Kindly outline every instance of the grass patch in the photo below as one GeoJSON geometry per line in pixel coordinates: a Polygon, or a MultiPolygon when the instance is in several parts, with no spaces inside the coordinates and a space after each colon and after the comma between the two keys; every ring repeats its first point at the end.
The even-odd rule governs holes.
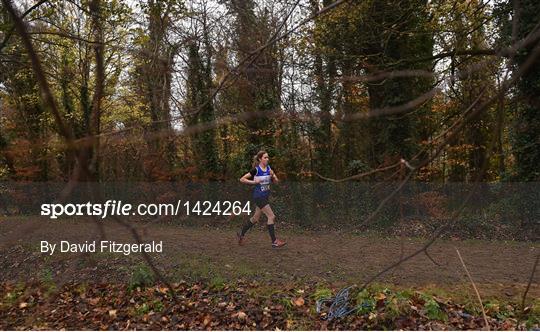
{"type": "Polygon", "coordinates": [[[45,289],[45,296],[49,296],[57,290],[57,287],[55,281],[54,282],[53,272],[51,268],[46,268],[44,269],[43,269],[40,276],[40,280],[43,285],[44,285],[45,289]]]}
{"type": "Polygon", "coordinates": [[[16,304],[21,296],[24,294],[25,287],[23,283],[17,283],[17,285],[10,291],[5,294],[1,303],[0,307],[4,307],[8,308],[16,304]]]}
{"type": "Polygon", "coordinates": [[[330,298],[332,295],[332,290],[324,286],[322,286],[318,285],[315,291],[311,296],[315,301],[318,301],[326,298],[330,298]]]}
{"type": "Polygon", "coordinates": [[[210,288],[214,290],[219,291],[223,290],[225,287],[226,281],[220,274],[214,276],[210,279],[209,286],[210,288]]]}
{"type": "Polygon", "coordinates": [[[176,259],[179,263],[176,266],[173,273],[173,277],[181,280],[183,279],[193,281],[203,281],[210,282],[218,291],[223,287],[225,283],[244,278],[249,279],[260,276],[260,273],[254,268],[249,265],[242,262],[232,263],[230,266],[226,264],[217,265],[215,262],[215,258],[208,256],[200,254],[196,255],[178,255],[176,259]]]}
{"type": "Polygon", "coordinates": [[[148,266],[141,264],[135,267],[132,273],[129,283],[128,289],[132,290],[141,287],[147,287],[155,283],[155,278],[154,274],[148,266]]]}

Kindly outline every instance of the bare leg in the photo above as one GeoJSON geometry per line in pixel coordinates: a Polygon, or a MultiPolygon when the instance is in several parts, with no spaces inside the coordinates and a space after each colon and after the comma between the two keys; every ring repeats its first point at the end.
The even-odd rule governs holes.
{"type": "Polygon", "coordinates": [[[254,215],[250,218],[250,221],[254,224],[258,223],[262,214],[262,210],[258,207],[256,207],[254,215]]]}
{"type": "Polygon", "coordinates": [[[242,238],[251,227],[259,221],[262,214],[262,212],[260,208],[256,207],[256,209],[254,215],[244,224],[240,233],[239,232],[239,237],[242,238]]]}
{"type": "MultiPolygon", "coordinates": [[[[274,224],[275,218],[275,216],[269,204],[265,205],[260,211],[262,211],[267,217],[267,225],[274,224]]],[[[259,209],[258,207],[257,209],[259,209]]]]}
{"type": "Polygon", "coordinates": [[[267,216],[267,226],[269,233],[273,246],[277,244],[276,239],[274,227],[275,216],[270,206],[271,205],[267,205],[261,209],[263,213],[267,216]]]}

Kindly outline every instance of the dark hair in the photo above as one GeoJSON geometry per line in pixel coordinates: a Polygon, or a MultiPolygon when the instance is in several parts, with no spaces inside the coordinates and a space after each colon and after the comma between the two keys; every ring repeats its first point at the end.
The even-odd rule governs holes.
{"type": "Polygon", "coordinates": [[[263,150],[260,150],[253,158],[253,162],[252,167],[254,168],[259,165],[261,159],[267,152],[263,150]]]}

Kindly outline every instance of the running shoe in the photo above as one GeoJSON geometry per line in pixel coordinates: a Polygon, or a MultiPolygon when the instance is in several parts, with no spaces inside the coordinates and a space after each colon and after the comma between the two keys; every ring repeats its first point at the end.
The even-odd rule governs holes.
{"type": "Polygon", "coordinates": [[[277,239],[272,243],[272,247],[275,248],[284,247],[282,246],[286,245],[286,242],[279,239],[277,239]]]}

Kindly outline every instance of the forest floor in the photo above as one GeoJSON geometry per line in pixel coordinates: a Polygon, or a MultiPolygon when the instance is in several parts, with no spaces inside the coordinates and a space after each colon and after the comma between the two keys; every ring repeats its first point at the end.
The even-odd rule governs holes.
{"type": "MultiPolygon", "coordinates": [[[[140,234],[142,242],[153,241],[163,241],[163,253],[151,253],[152,257],[165,276],[177,280],[189,278],[220,276],[226,279],[253,278],[279,281],[293,279],[308,280],[343,285],[363,282],[404,255],[410,254],[422,246],[426,240],[418,238],[390,238],[345,234],[333,231],[325,232],[294,232],[276,227],[277,234],[288,242],[284,248],[272,249],[266,227],[261,223],[247,234],[245,246],[237,246],[235,226],[221,225],[217,228],[165,224],[131,223],[140,234]]],[[[70,220],[53,221],[40,218],[8,218],[0,222],[0,281],[22,281],[48,274],[58,281],[129,282],[133,267],[144,262],[142,255],[134,253],[127,256],[120,253],[60,253],[58,248],[53,256],[40,252],[40,240],[58,244],[62,239],[74,244],[101,239],[94,221],[70,220]]],[[[433,285],[446,288],[469,283],[456,253],[459,249],[475,283],[487,285],[482,289],[485,293],[510,297],[522,291],[529,278],[535,256],[540,249],[539,242],[512,242],[469,240],[462,241],[439,240],[428,251],[438,267],[422,253],[376,281],[401,286],[426,286],[433,285]]],[[[136,243],[128,230],[112,221],[102,223],[107,240],[123,243],[136,243]]],[[[540,287],[533,287],[530,292],[540,297],[540,287]]]]}
{"type": "MultiPolygon", "coordinates": [[[[163,241],[163,253],[151,253],[151,258],[166,280],[172,284],[205,282],[209,285],[253,282],[278,289],[292,285],[309,285],[306,290],[323,284],[333,290],[353,284],[360,285],[388,265],[420,248],[426,240],[418,238],[384,238],[372,235],[356,235],[333,231],[323,232],[300,232],[277,227],[277,234],[289,243],[283,248],[272,250],[264,223],[248,232],[245,246],[238,246],[235,233],[241,222],[236,221],[230,224],[220,224],[215,227],[203,226],[183,226],[165,223],[130,223],[141,236],[142,242],[163,241]]],[[[0,219],[0,284],[7,285],[41,283],[59,285],[103,284],[139,286],[148,279],[160,282],[148,276],[142,254],[124,255],[120,253],[60,253],[58,247],[54,255],[40,253],[40,241],[82,243],[100,240],[100,231],[93,220],[55,220],[18,217],[0,219]]],[[[460,252],[483,298],[519,303],[531,273],[535,257],[540,249],[539,242],[512,242],[469,240],[439,240],[428,250],[429,254],[438,265],[434,264],[425,254],[420,254],[376,280],[378,285],[389,285],[396,289],[438,290],[456,300],[475,301],[475,296],[455,249],[460,252]]],[[[107,240],[123,243],[137,243],[126,228],[112,221],[101,222],[107,240]]],[[[539,272],[529,288],[528,298],[540,299],[539,272]]]]}

